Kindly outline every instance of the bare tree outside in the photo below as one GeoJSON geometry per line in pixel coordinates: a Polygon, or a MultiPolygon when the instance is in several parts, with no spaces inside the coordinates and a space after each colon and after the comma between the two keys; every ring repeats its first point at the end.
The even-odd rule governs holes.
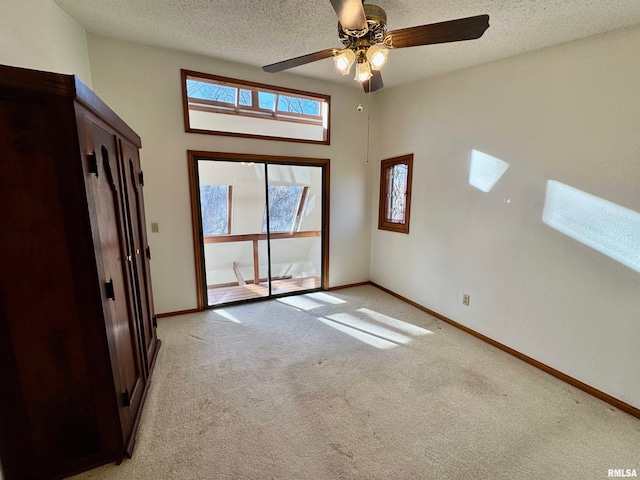
{"type": "Polygon", "coordinates": [[[228,199],[229,185],[200,185],[201,209],[203,229],[203,236],[229,234],[228,215],[228,199]]]}
{"type": "MultiPolygon", "coordinates": [[[[269,213],[269,223],[270,231],[275,232],[287,232],[292,231],[303,188],[302,186],[278,186],[270,185],[268,189],[269,213]]],[[[267,228],[266,221],[266,211],[263,222],[262,232],[266,232],[267,228]]]]}
{"type": "Polygon", "coordinates": [[[314,100],[304,99],[299,97],[279,95],[278,110],[282,111],[313,115],[319,115],[319,102],[314,100]]]}
{"type": "MultiPolygon", "coordinates": [[[[258,91],[258,96],[259,102],[258,108],[266,110],[273,110],[275,104],[278,112],[287,112],[318,116],[321,114],[320,109],[320,102],[316,100],[287,95],[283,95],[267,92],[258,91]]],[[[194,99],[199,99],[231,104],[236,106],[236,97],[238,93],[238,88],[226,85],[220,85],[191,79],[187,79],[187,97],[194,99]]],[[[244,106],[256,108],[253,104],[252,95],[252,90],[240,88],[238,102],[240,106],[244,106]]]]}
{"type": "MultiPolygon", "coordinates": [[[[201,99],[233,104],[236,103],[237,88],[223,85],[217,85],[211,83],[187,79],[187,96],[190,98],[201,99]]],[[[251,90],[245,89],[240,89],[240,95],[239,104],[245,106],[252,106],[252,101],[251,90]]]]}
{"type": "Polygon", "coordinates": [[[391,188],[389,193],[387,209],[387,221],[394,223],[403,223],[405,218],[408,175],[408,167],[404,164],[397,164],[390,168],[388,172],[391,188]]]}

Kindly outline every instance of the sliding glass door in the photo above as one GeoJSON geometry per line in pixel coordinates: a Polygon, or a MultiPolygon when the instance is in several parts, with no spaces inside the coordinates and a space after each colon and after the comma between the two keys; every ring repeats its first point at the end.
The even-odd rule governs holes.
{"type": "Polygon", "coordinates": [[[262,157],[238,159],[191,154],[192,198],[198,280],[203,307],[319,289],[325,285],[326,257],[326,232],[325,219],[327,200],[325,193],[328,161],[315,164],[306,159],[304,164],[280,159],[270,161],[262,157]]]}
{"type": "Polygon", "coordinates": [[[289,165],[268,165],[268,197],[271,280],[271,289],[273,294],[316,289],[321,286],[322,264],[322,168],[313,166],[289,165]]]}

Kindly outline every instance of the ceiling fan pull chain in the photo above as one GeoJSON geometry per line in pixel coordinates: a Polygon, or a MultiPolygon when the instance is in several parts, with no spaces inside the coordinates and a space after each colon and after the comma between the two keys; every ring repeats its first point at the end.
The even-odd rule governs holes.
{"type": "Polygon", "coordinates": [[[371,78],[368,80],[369,84],[369,91],[367,92],[368,98],[367,122],[367,144],[366,159],[366,163],[369,163],[370,136],[370,127],[371,105],[371,83],[372,79],[371,78]]]}

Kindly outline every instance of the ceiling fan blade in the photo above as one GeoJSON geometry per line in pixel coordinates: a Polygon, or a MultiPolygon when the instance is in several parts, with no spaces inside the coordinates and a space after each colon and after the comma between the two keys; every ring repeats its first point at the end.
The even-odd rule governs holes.
{"type": "Polygon", "coordinates": [[[279,72],[291,68],[314,62],[320,60],[334,56],[334,54],[341,50],[332,48],[301,56],[268,65],[261,67],[264,71],[272,73],[279,72]]]}
{"type": "Polygon", "coordinates": [[[368,26],[363,5],[362,0],[330,0],[331,3],[338,17],[340,24],[345,28],[349,30],[367,30],[368,26]]]}
{"type": "Polygon", "coordinates": [[[464,18],[437,23],[396,30],[387,33],[383,41],[384,45],[390,48],[401,48],[425,45],[460,41],[476,39],[481,37],[489,26],[489,15],[484,15],[464,18]]]}
{"type": "Polygon", "coordinates": [[[376,70],[372,70],[372,77],[367,81],[361,83],[363,87],[365,92],[369,93],[370,92],[374,92],[383,88],[384,85],[383,82],[380,71],[376,70]]]}

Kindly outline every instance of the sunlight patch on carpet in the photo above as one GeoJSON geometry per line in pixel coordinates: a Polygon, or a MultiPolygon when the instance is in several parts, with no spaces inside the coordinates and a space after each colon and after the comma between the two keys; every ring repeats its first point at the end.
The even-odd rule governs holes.
{"type": "Polygon", "coordinates": [[[336,297],[332,295],[321,292],[316,292],[312,293],[305,294],[306,297],[310,297],[316,300],[331,304],[340,304],[347,303],[346,301],[336,297]]]}
{"type": "Polygon", "coordinates": [[[328,320],[342,324],[344,327],[362,332],[368,335],[372,335],[387,341],[391,341],[395,345],[408,344],[412,339],[398,332],[385,328],[385,327],[348,313],[339,313],[324,317],[328,320]]]}
{"type": "Polygon", "coordinates": [[[215,309],[214,312],[215,313],[233,322],[238,323],[242,323],[242,322],[230,313],[228,312],[224,309],[215,309]]]}
{"type": "Polygon", "coordinates": [[[433,334],[433,332],[431,331],[406,322],[397,319],[380,313],[366,308],[361,308],[356,311],[363,313],[375,321],[396,329],[413,336],[433,334]]]}
{"type": "Polygon", "coordinates": [[[306,311],[314,309],[323,306],[322,304],[314,301],[310,299],[305,296],[291,296],[277,299],[278,302],[291,306],[299,310],[306,311]]]}
{"type": "Polygon", "coordinates": [[[398,346],[397,344],[381,338],[361,331],[331,320],[321,317],[317,319],[323,323],[354,338],[379,349],[389,349],[398,346]]]}

